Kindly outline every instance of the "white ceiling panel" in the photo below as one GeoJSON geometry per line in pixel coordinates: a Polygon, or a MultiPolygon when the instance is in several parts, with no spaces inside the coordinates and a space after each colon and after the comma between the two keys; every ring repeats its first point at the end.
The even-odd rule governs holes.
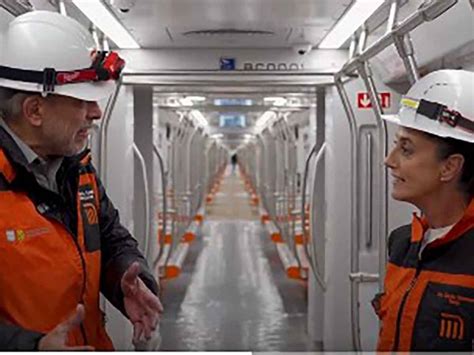
{"type": "Polygon", "coordinates": [[[208,48],[213,47],[265,47],[280,48],[289,47],[297,43],[307,42],[316,45],[350,4],[352,0],[137,0],[127,13],[119,11],[112,0],[106,0],[111,4],[117,16],[143,48],[190,47],[208,48]]]}

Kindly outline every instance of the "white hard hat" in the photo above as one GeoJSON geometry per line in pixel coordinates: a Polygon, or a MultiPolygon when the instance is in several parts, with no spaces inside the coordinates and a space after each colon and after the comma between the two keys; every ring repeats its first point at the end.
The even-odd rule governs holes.
{"type": "Polygon", "coordinates": [[[387,120],[402,126],[426,132],[441,137],[449,137],[460,140],[474,143],[474,72],[462,70],[440,70],[431,73],[422,78],[414,84],[402,99],[400,110],[398,115],[383,117],[387,120]]]}
{"type": "Polygon", "coordinates": [[[34,11],[22,15],[16,18],[10,23],[5,36],[5,43],[0,54],[0,86],[24,91],[39,92],[45,95],[50,93],[68,96],[89,101],[98,101],[108,97],[114,90],[116,80],[125,63],[113,52],[108,55],[104,52],[95,52],[95,45],[92,37],[87,30],[74,20],[58,13],[45,11],[34,11]]]}

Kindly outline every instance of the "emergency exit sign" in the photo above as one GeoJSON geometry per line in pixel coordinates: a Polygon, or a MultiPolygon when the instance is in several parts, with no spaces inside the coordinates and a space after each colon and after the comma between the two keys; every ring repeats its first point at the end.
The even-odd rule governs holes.
{"type": "MultiPolygon", "coordinates": [[[[357,95],[357,107],[360,109],[365,109],[372,108],[372,104],[370,100],[369,94],[366,92],[358,92],[357,95]]],[[[391,93],[389,92],[381,92],[377,95],[379,95],[379,101],[381,105],[382,108],[385,109],[390,108],[391,104],[391,93]]]]}

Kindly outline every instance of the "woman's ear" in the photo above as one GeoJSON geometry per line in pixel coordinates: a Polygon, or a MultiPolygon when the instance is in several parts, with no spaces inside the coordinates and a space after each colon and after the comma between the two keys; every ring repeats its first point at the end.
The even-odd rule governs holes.
{"type": "Polygon", "coordinates": [[[27,97],[22,104],[22,111],[24,116],[31,125],[36,127],[40,127],[43,122],[44,112],[45,106],[44,108],[45,100],[41,96],[37,95],[33,95],[27,97]]]}
{"type": "Polygon", "coordinates": [[[444,182],[449,182],[454,180],[461,175],[465,160],[462,154],[453,154],[446,158],[443,162],[443,166],[441,170],[441,174],[440,179],[444,182]]]}

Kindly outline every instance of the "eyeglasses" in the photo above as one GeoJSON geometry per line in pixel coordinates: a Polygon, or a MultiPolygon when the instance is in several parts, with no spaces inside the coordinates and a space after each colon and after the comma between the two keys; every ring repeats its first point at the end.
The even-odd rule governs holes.
{"type": "Polygon", "coordinates": [[[432,120],[443,122],[454,128],[454,127],[458,127],[468,131],[474,133],[474,121],[467,118],[457,111],[451,110],[446,106],[438,103],[422,99],[418,100],[407,97],[403,97],[401,100],[402,105],[416,110],[416,113],[420,114],[432,120]]]}
{"type": "Polygon", "coordinates": [[[0,78],[25,82],[43,84],[43,93],[53,93],[56,85],[61,85],[88,82],[95,82],[113,80],[117,80],[125,65],[125,61],[115,52],[95,51],[91,53],[92,64],[90,68],[80,69],[69,71],[57,71],[53,68],[46,68],[42,71],[37,71],[20,69],[3,66],[0,66],[0,78]]]}

